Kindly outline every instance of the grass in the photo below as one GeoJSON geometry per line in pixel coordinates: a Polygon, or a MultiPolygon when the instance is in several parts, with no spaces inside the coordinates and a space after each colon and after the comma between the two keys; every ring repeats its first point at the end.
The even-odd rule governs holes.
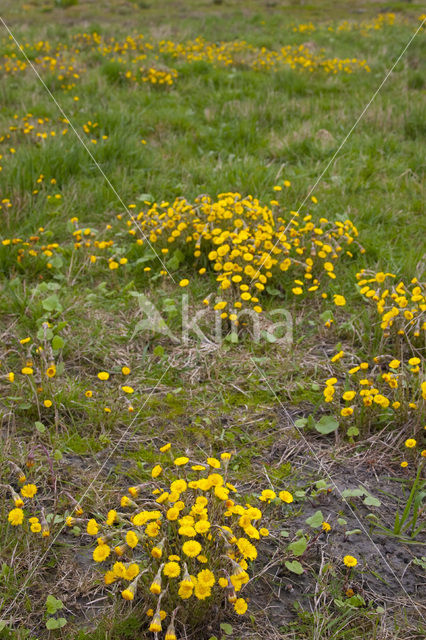
{"type": "MultiPolygon", "coordinates": [[[[294,511],[269,510],[271,538],[254,568],[257,578],[247,590],[253,615],[242,620],[228,611],[231,633],[220,627],[222,612],[187,637],[284,638],[423,638],[419,566],[423,547],[416,541],[409,553],[403,540],[384,543],[363,505],[344,503],[340,491],[364,481],[374,494],[387,489],[381,508],[370,507],[388,528],[397,509],[402,513],[417,462],[402,443],[414,434],[421,445],[424,410],[416,374],[412,375],[405,394],[417,394],[419,413],[407,411],[407,423],[397,427],[385,412],[353,442],[342,428],[329,436],[319,435],[314,422],[333,409],[323,403],[324,381],[335,372],[329,358],[342,349],[360,361],[382,358],[422,356],[423,341],[385,340],[374,313],[357,292],[354,275],[363,267],[396,274],[407,282],[423,273],[425,227],[422,144],[425,138],[423,33],[418,34],[353,131],[352,127],[418,26],[423,7],[416,2],[314,2],[206,1],[68,2],[4,0],[1,15],[20,44],[48,41],[42,64],[34,47],[25,49],[70,122],[70,126],[30,67],[10,74],[4,67],[6,53],[20,55],[4,29],[0,43],[0,240],[42,235],[44,245],[54,243],[51,272],[42,253],[17,261],[17,249],[0,243],[0,370],[1,465],[0,637],[22,639],[51,638],[60,632],[47,631],[46,596],[63,599],[67,623],[60,637],[90,640],[148,637],[144,601],[130,609],[103,587],[79,536],[67,530],[49,539],[21,536],[7,522],[10,484],[18,488],[10,460],[22,467],[34,456],[39,505],[48,514],[69,512],[69,496],[85,496],[85,512],[101,515],[130,483],[148,482],[161,445],[171,440],[176,451],[199,457],[235,450],[230,469],[242,493],[250,497],[271,486],[290,489],[296,497],[294,511]],[[218,287],[212,272],[203,277],[193,265],[192,251],[182,243],[164,259],[174,280],[160,276],[160,267],[146,247],[128,246],[127,215],[146,201],[171,203],[182,195],[191,203],[198,195],[237,192],[269,203],[284,178],[292,183],[281,195],[285,212],[298,210],[313,188],[318,204],[303,205],[316,217],[354,221],[365,253],[355,251],[336,265],[337,280],[330,283],[327,300],[315,295],[301,302],[291,292],[291,277],[280,273],[262,298],[259,342],[253,340],[253,329],[240,329],[236,340],[224,326],[221,344],[214,344],[214,312],[199,321],[210,341],[181,340],[186,307],[189,322],[203,307],[203,299],[218,287]],[[148,62],[161,70],[173,68],[179,74],[170,87],[128,80],[122,72],[146,64],[125,51],[106,55],[82,42],[71,55],[75,35],[84,33],[122,40],[139,32],[156,46],[162,40],[246,41],[249,46],[271,50],[302,45],[315,57],[366,60],[370,70],[330,73],[289,68],[261,71],[237,62],[228,66],[175,58],[169,53],[148,51],[148,62]],[[90,251],[74,249],[72,218],[106,239],[105,226],[111,224],[115,255],[130,261],[115,272],[89,262],[90,251]],[[300,557],[305,572],[300,576],[285,569],[289,543],[302,531],[316,538],[306,521],[319,507],[334,529],[300,557]],[[271,335],[275,309],[284,307],[291,317],[292,344],[276,342],[271,335]],[[25,378],[19,372],[30,357],[39,371],[54,358],[58,374],[50,380],[25,378]],[[148,329],[140,293],[149,297],[169,328],[148,329]],[[352,551],[359,560],[359,573],[346,574],[340,559],[352,551]],[[383,469],[400,479],[402,491],[388,488],[383,469]],[[344,309],[333,306],[329,298],[338,292],[347,298],[344,309]],[[344,515],[351,530],[362,527],[363,533],[350,535],[336,521],[344,515]],[[68,68],[65,80],[50,61],[57,56],[68,68]],[[323,479],[332,490],[318,496],[313,486],[323,479]],[[396,12],[394,24],[376,22],[388,11],[396,12]],[[127,397],[119,388],[129,380],[136,393],[127,397]],[[110,371],[108,384],[98,381],[98,371],[110,371]],[[181,291],[175,284],[187,276],[191,284],[181,291]],[[296,420],[314,417],[301,432],[296,420]],[[49,322],[52,336],[43,340],[44,322],[49,322]],[[399,467],[403,455],[411,463],[406,471],[399,467]],[[351,602],[348,587],[364,600],[351,602]],[[131,368],[129,379],[120,372],[123,365],[131,368]],[[323,327],[331,311],[335,324],[323,327]],[[90,155],[72,129],[76,129],[90,151],[90,155]],[[45,398],[54,400],[53,408],[43,406],[45,398]],[[398,558],[389,570],[388,554],[398,558]],[[54,350],[53,335],[63,338],[54,350]],[[11,387],[8,372],[17,373],[11,387]],[[312,22],[314,29],[295,28],[312,22]]],[[[349,384],[342,367],[338,381],[349,384]]]]}

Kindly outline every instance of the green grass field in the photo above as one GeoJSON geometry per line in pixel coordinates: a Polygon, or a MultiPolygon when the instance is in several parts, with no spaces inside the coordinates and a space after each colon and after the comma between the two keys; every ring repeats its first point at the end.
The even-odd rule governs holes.
{"type": "Polygon", "coordinates": [[[240,0],[101,0],[3,0],[0,12],[0,436],[0,638],[100,640],[151,639],[421,639],[425,633],[424,439],[426,398],[424,359],[426,319],[424,173],[425,112],[424,7],[417,2],[323,2],[240,0]]]}

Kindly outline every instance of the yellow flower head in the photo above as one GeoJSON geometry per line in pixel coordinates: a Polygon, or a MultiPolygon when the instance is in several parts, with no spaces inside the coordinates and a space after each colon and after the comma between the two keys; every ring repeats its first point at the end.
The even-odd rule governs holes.
{"type": "Polygon", "coordinates": [[[33,498],[34,496],[37,492],[37,486],[34,484],[25,484],[21,489],[21,495],[24,497],[29,498],[33,498]]]}
{"type": "Polygon", "coordinates": [[[356,558],[350,555],[345,555],[343,559],[343,563],[349,568],[355,567],[356,566],[358,562],[356,558]]]}

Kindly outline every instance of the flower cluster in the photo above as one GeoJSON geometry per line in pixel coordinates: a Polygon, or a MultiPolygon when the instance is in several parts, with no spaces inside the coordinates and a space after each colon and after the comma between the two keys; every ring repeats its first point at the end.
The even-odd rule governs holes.
{"type": "MultiPolygon", "coordinates": [[[[426,458],[426,449],[421,450],[417,450],[418,442],[415,438],[411,437],[405,440],[404,445],[405,450],[409,455],[408,457],[415,460],[417,455],[420,455],[421,458],[426,458]]],[[[401,468],[406,468],[409,466],[409,462],[405,459],[400,463],[401,468]]],[[[426,426],[423,428],[426,429],[426,426]]]]}
{"type": "MultiPolygon", "coordinates": [[[[335,367],[336,375],[326,380],[323,391],[324,401],[334,407],[350,426],[348,432],[350,436],[359,435],[359,429],[353,425],[368,426],[381,421],[378,419],[391,420],[393,424],[404,424],[409,420],[420,426],[425,410],[426,390],[426,381],[422,381],[423,375],[423,365],[420,358],[411,356],[405,364],[396,358],[382,356],[374,358],[373,364],[364,361],[355,365],[351,356],[352,363],[335,367]]],[[[335,363],[346,359],[344,352],[340,351],[333,359],[335,363]]]]}
{"type": "MultiPolygon", "coordinates": [[[[157,633],[163,630],[163,619],[170,617],[166,637],[174,637],[175,617],[179,624],[195,627],[198,621],[202,621],[213,606],[225,601],[231,603],[236,614],[245,614],[248,604],[241,594],[244,586],[249,580],[249,567],[258,555],[256,546],[261,538],[270,534],[261,524],[262,512],[250,503],[240,504],[236,487],[228,481],[228,466],[231,454],[223,452],[219,458],[211,457],[202,463],[191,460],[186,456],[173,457],[169,443],[161,447],[160,451],[169,461],[155,464],[152,469],[150,482],[130,487],[127,493],[122,496],[118,507],[109,511],[106,517],[91,518],[87,522],[70,515],[65,522],[69,527],[84,522],[87,535],[98,538],[93,554],[94,562],[108,564],[104,577],[105,583],[121,593],[122,598],[131,601],[139,597],[144,601],[151,617],[150,631],[157,633]]],[[[266,489],[261,496],[261,501],[269,503],[277,494],[266,489]]],[[[282,500],[293,501],[290,492],[283,492],[282,500]]]]}
{"type": "Polygon", "coordinates": [[[199,37],[194,40],[179,43],[168,40],[159,42],[159,51],[172,56],[175,59],[182,59],[188,62],[203,61],[215,65],[247,68],[259,71],[276,71],[284,67],[311,72],[319,70],[334,74],[341,72],[350,73],[359,69],[371,71],[366,61],[355,58],[326,58],[322,53],[314,53],[305,45],[294,46],[288,45],[277,51],[256,47],[244,41],[237,41],[213,43],[199,37]]]}
{"type": "MultiPolygon", "coordinates": [[[[15,477],[13,485],[6,486],[12,500],[13,506],[8,513],[7,520],[11,527],[21,527],[25,530],[35,534],[40,534],[42,538],[48,538],[50,535],[50,530],[43,508],[38,508],[35,498],[38,491],[37,485],[27,480],[26,474],[15,463],[10,461],[9,464],[15,477]],[[28,515],[36,513],[38,515],[28,515]]],[[[31,458],[27,464],[30,469],[33,463],[31,458]]]]}
{"type": "MultiPolygon", "coordinates": [[[[90,227],[84,228],[76,218],[71,219],[73,247],[87,256],[80,255],[80,264],[90,268],[103,264],[113,271],[138,265],[148,243],[159,246],[159,253],[167,265],[171,251],[176,245],[187,255],[191,249],[193,265],[201,276],[213,271],[217,283],[218,297],[212,306],[222,316],[238,326],[238,316],[245,307],[258,313],[262,312],[260,297],[270,284],[279,285],[281,280],[291,274],[294,280],[285,283],[289,292],[298,297],[312,294],[336,277],[335,264],[345,255],[352,257],[352,246],[359,246],[357,239],[358,231],[350,220],[332,222],[322,216],[316,221],[312,214],[303,215],[293,211],[284,219],[278,199],[271,200],[270,206],[262,204],[257,198],[230,192],[217,195],[217,200],[202,195],[192,204],[181,197],[172,202],[147,203],[145,210],[133,213],[128,217],[118,213],[118,225],[107,224],[103,230],[96,231],[90,227]]],[[[18,251],[17,260],[22,264],[24,256],[47,260],[47,267],[52,270],[52,252],[61,251],[58,243],[45,244],[42,231],[27,243],[18,238],[3,239],[3,245],[18,251]]],[[[336,306],[345,304],[344,296],[335,296],[336,306]]],[[[279,194],[283,187],[276,184],[274,194],[279,194]]],[[[154,257],[151,263],[158,268],[162,266],[154,257]]],[[[143,269],[148,273],[154,268],[147,264],[143,269]]],[[[284,186],[290,186],[289,181],[284,181],[284,186]]],[[[163,267],[161,275],[167,274],[163,267]]],[[[182,282],[189,283],[185,277],[182,282]]],[[[205,304],[211,304],[207,298],[205,304]]]]}
{"type": "MultiPolygon", "coordinates": [[[[35,43],[25,42],[23,49],[32,60],[33,65],[41,75],[45,75],[48,82],[65,91],[72,90],[90,65],[100,64],[101,58],[118,65],[120,78],[136,82],[142,81],[156,85],[172,85],[177,75],[177,70],[158,67],[158,61],[162,58],[164,66],[168,59],[183,61],[189,63],[204,61],[212,65],[251,69],[259,71],[275,71],[287,66],[304,72],[323,71],[330,74],[342,73],[351,73],[357,70],[371,71],[365,59],[352,58],[327,58],[322,51],[315,52],[303,44],[298,46],[287,45],[278,50],[272,50],[265,47],[256,47],[245,41],[210,42],[201,37],[190,41],[180,42],[169,40],[162,40],[158,42],[149,42],[142,34],[130,35],[121,40],[104,36],[95,32],[76,34],[69,43],[61,42],[57,44],[46,41],[35,43]],[[89,52],[96,54],[88,58],[89,52]]],[[[7,48],[0,60],[0,69],[4,74],[13,75],[31,70],[27,62],[19,58],[15,51],[7,48]]],[[[299,30],[303,32],[307,30],[301,26],[299,30]]]]}
{"type": "Polygon", "coordinates": [[[380,319],[380,326],[385,337],[405,336],[410,339],[417,339],[425,335],[426,327],[426,285],[413,278],[408,286],[394,274],[363,269],[357,275],[357,285],[362,296],[366,299],[376,304],[376,309],[380,319]]]}

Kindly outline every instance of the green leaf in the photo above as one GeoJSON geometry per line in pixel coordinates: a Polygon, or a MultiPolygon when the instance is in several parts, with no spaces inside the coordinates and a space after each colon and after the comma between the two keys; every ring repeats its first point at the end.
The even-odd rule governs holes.
{"type": "Polygon", "coordinates": [[[308,422],[308,419],[306,418],[300,418],[294,421],[294,425],[298,428],[302,428],[306,426],[308,422]]]}
{"type": "Polygon", "coordinates": [[[318,510],[311,516],[307,518],[305,522],[310,526],[313,528],[317,528],[321,526],[324,519],[322,512],[318,510]]]}
{"type": "Polygon", "coordinates": [[[337,430],[339,426],[339,423],[334,416],[323,416],[315,425],[315,429],[322,434],[329,434],[337,430]]]}
{"type": "Polygon", "coordinates": [[[36,336],[37,334],[37,339],[41,341],[45,339],[47,340],[51,340],[53,336],[53,331],[49,328],[44,328],[43,326],[38,329],[36,336]]]}
{"type": "Polygon", "coordinates": [[[59,599],[58,599],[51,595],[48,595],[46,599],[46,609],[48,614],[54,614],[59,610],[63,608],[63,602],[59,599]]]}
{"type": "Polygon", "coordinates": [[[46,431],[46,427],[41,422],[37,421],[34,423],[36,428],[39,433],[43,433],[46,431]]]}
{"type": "Polygon", "coordinates": [[[368,506],[374,506],[378,507],[381,506],[381,501],[377,498],[373,497],[375,496],[368,495],[363,501],[364,504],[368,506]]]}
{"type": "Polygon", "coordinates": [[[297,557],[301,556],[303,554],[307,547],[307,541],[305,537],[300,538],[300,539],[293,542],[289,544],[288,549],[288,550],[293,552],[293,554],[297,557]]]}
{"type": "Polygon", "coordinates": [[[327,322],[331,320],[333,320],[333,312],[328,310],[324,312],[319,316],[322,322],[327,322]]]}
{"type": "Polygon", "coordinates": [[[49,630],[59,629],[59,624],[57,619],[55,618],[49,618],[46,623],[46,628],[49,630]]]}
{"type": "Polygon", "coordinates": [[[51,343],[53,350],[58,351],[64,347],[65,343],[65,342],[61,336],[55,335],[53,338],[51,343]]]}
{"type": "Polygon", "coordinates": [[[358,607],[365,606],[365,604],[366,604],[364,599],[361,595],[357,594],[346,600],[346,604],[350,605],[352,607],[358,607]]]}
{"type": "Polygon", "coordinates": [[[54,459],[57,461],[61,460],[63,457],[62,452],[58,449],[57,448],[54,452],[54,459]]]}
{"type": "Polygon", "coordinates": [[[326,489],[328,486],[326,480],[322,479],[317,481],[316,480],[315,487],[318,489],[326,489]]]}
{"type": "Polygon", "coordinates": [[[63,265],[63,261],[61,256],[57,255],[55,255],[50,261],[50,262],[55,269],[60,269],[63,265]]]}
{"type": "Polygon", "coordinates": [[[63,309],[58,297],[55,293],[42,301],[42,305],[45,310],[50,312],[57,311],[62,311],[63,309]]]}
{"type": "Polygon", "coordinates": [[[221,623],[220,626],[221,630],[224,631],[225,634],[230,635],[233,633],[233,627],[228,623],[221,623]]]}
{"type": "Polygon", "coordinates": [[[347,524],[347,521],[343,518],[338,518],[337,520],[338,524],[342,526],[347,524]]]}
{"type": "Polygon", "coordinates": [[[342,498],[355,497],[360,497],[364,495],[365,495],[365,490],[360,488],[358,489],[349,489],[342,491],[341,496],[342,498]]]}
{"type": "Polygon", "coordinates": [[[356,534],[360,534],[363,532],[359,529],[354,529],[345,532],[345,535],[348,536],[356,534]]]}
{"type": "Polygon", "coordinates": [[[163,356],[165,352],[164,348],[160,345],[157,345],[153,350],[153,354],[156,356],[163,356]]]}
{"type": "Polygon", "coordinates": [[[350,437],[355,437],[359,435],[359,430],[357,427],[353,426],[350,426],[347,431],[347,435],[350,437]]]}
{"type": "Polygon", "coordinates": [[[297,560],[291,561],[293,562],[287,561],[286,560],[285,565],[288,570],[298,575],[304,574],[304,570],[301,564],[297,560]]]}

